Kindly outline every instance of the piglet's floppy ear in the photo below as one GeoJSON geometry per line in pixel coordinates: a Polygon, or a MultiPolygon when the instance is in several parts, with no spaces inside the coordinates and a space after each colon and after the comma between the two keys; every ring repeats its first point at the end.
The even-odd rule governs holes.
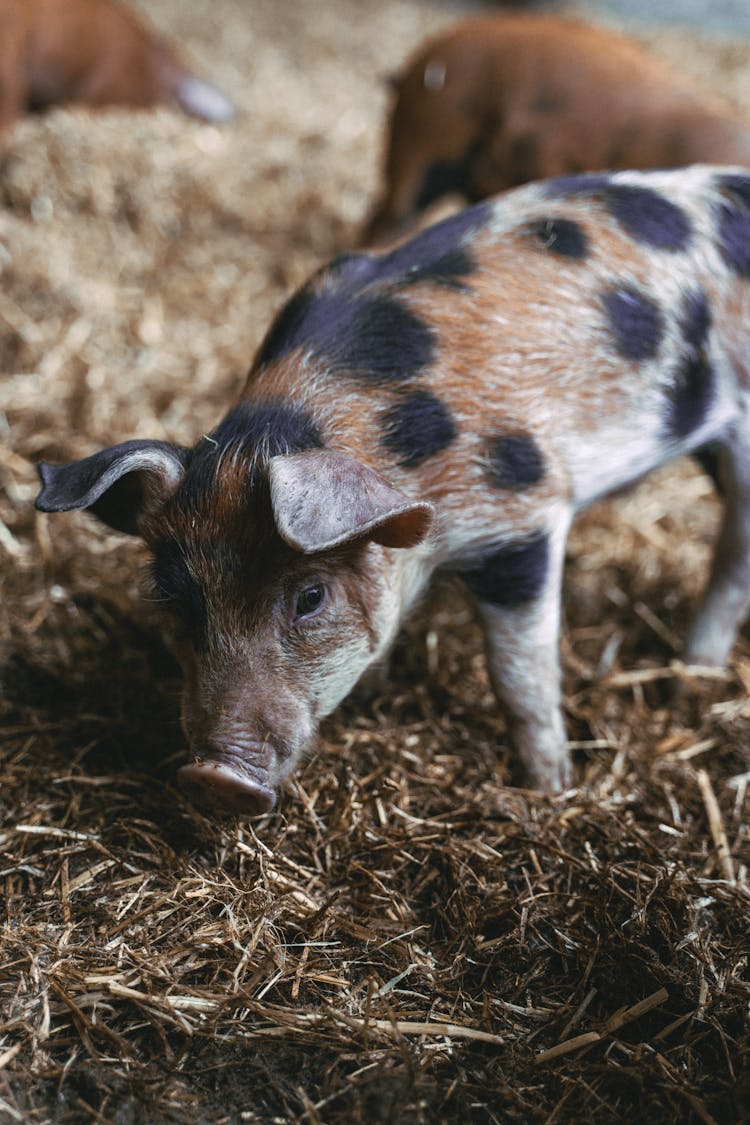
{"type": "Polygon", "coordinates": [[[272,507],[278,532],[287,543],[306,554],[327,550],[358,538],[367,537],[386,547],[414,547],[426,537],[434,517],[434,509],[429,503],[413,501],[392,486],[373,470],[349,455],[336,451],[314,450],[295,454],[277,456],[271,459],[269,473],[272,507]]]}
{"type": "Polygon", "coordinates": [[[116,530],[131,534],[138,534],[139,521],[145,510],[165,500],[176,488],[182,479],[187,451],[175,445],[156,441],[128,441],[94,454],[80,461],[64,465],[41,463],[37,466],[43,486],[36,500],[36,508],[41,511],[56,512],[78,509],[89,509],[104,522],[116,530]]]}

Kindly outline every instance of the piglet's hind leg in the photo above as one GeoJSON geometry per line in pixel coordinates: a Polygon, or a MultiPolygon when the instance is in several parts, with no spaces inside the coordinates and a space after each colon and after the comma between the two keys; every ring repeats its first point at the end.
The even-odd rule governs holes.
{"type": "Polygon", "coordinates": [[[572,771],[561,707],[559,646],[561,584],[566,526],[548,536],[534,538],[525,555],[521,546],[516,564],[506,565],[507,579],[502,581],[503,564],[496,569],[494,577],[498,580],[494,590],[482,589],[474,573],[466,577],[478,599],[479,611],[484,630],[489,673],[494,690],[509,719],[510,732],[528,784],[545,792],[561,791],[572,783],[572,771]]]}
{"type": "Polygon", "coordinates": [[[719,476],[725,495],[725,511],[715,551],[709,583],[689,636],[684,656],[689,663],[720,666],[726,662],[740,628],[750,609],[750,434],[734,430],[719,451],[719,476]]]}

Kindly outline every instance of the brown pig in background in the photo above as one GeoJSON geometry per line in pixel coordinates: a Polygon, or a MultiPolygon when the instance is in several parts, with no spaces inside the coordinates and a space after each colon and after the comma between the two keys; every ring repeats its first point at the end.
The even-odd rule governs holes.
{"type": "Polygon", "coordinates": [[[26,113],[43,111],[57,104],[80,103],[92,106],[121,105],[147,108],[159,104],[172,105],[207,121],[224,122],[235,116],[233,106],[218,89],[192,74],[173,47],[145,26],[119,0],[0,0],[0,130],[26,113]]]}
{"type": "Polygon", "coordinates": [[[417,51],[394,84],[396,95],[388,129],[383,192],[361,237],[364,244],[386,240],[401,233],[426,207],[450,193],[457,194],[472,202],[531,180],[587,170],[676,167],[696,162],[750,164],[750,126],[737,118],[726,103],[698,88],[685,76],[630,39],[617,33],[556,17],[505,13],[469,20],[429,41],[417,51]]]}

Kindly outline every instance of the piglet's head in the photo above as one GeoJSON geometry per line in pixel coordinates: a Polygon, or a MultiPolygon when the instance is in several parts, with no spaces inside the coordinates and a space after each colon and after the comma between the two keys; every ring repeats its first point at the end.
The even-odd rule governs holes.
{"type": "Polygon", "coordinates": [[[165,629],[185,674],[181,717],[194,759],[180,770],[179,781],[194,797],[227,810],[252,814],[267,811],[275,802],[277,788],[312,743],[319,721],[337,706],[369,666],[383,655],[397,631],[400,617],[403,552],[425,539],[434,516],[430,504],[412,501],[365,464],[344,453],[318,448],[262,458],[240,449],[222,450],[208,439],[191,450],[160,442],[127,442],[70,465],[39,465],[43,486],[36,504],[42,512],[88,509],[113,528],[143,537],[151,550],[150,593],[161,606],[165,629]]]}

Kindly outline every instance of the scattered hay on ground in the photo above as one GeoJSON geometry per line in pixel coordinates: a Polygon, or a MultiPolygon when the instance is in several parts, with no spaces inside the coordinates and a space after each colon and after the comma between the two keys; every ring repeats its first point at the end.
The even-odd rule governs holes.
{"type": "MultiPolygon", "coordinates": [[[[14,1122],[317,1122],[739,1120],[748,1096],[748,826],[750,644],[742,638],[726,675],[694,677],[673,663],[704,574],[718,510],[708,481],[689,465],[675,466],[634,493],[589,512],[570,542],[563,651],[568,719],[582,788],[556,800],[505,787],[512,776],[505,727],[489,692],[477,629],[459,592],[447,585],[400,639],[388,693],[364,707],[351,700],[327,723],[320,746],[272,815],[256,821],[216,823],[194,810],[173,787],[184,749],[177,722],[178,674],[138,593],[140,549],[79,516],[50,519],[33,514],[34,460],[83,455],[105,443],[141,435],[189,442],[217,420],[234,392],[275,306],[318,262],[350,244],[374,190],[385,75],[424,34],[456,17],[453,8],[392,0],[370,6],[337,0],[319,6],[156,0],[145,6],[159,25],[186,39],[203,71],[221,83],[245,110],[235,127],[220,131],[171,115],[61,113],[19,125],[0,148],[0,550],[3,566],[0,618],[0,872],[4,893],[0,954],[0,1120],[14,1122]]],[[[748,46],[669,31],[654,43],[750,110],[748,46]]]]}

